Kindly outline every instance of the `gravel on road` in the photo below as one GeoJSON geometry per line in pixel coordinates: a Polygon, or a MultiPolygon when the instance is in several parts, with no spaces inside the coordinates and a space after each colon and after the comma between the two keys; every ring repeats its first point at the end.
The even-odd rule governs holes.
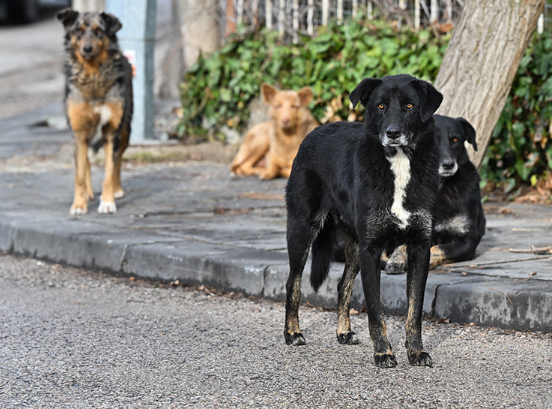
{"type": "Polygon", "coordinates": [[[224,408],[229,407],[304,408],[378,407],[387,408],[530,408],[552,408],[552,336],[545,333],[533,333],[424,321],[424,342],[434,361],[434,368],[409,366],[404,349],[404,317],[387,316],[389,336],[399,363],[395,369],[379,369],[374,366],[366,316],[353,310],[352,323],[362,342],[359,346],[339,345],[335,339],[336,313],[306,306],[300,309],[300,320],[308,345],[303,347],[285,346],[283,338],[284,304],[222,293],[210,288],[164,284],[94,271],[85,271],[12,255],[0,255],[0,408],[43,407],[176,407],[224,408]]]}

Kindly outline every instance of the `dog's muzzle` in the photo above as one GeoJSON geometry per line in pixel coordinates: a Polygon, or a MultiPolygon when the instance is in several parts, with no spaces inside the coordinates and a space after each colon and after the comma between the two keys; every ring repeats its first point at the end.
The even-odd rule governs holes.
{"type": "Polygon", "coordinates": [[[383,146],[391,146],[396,147],[407,146],[408,144],[408,140],[405,134],[401,133],[397,136],[394,135],[390,137],[387,133],[388,132],[384,132],[382,137],[381,138],[381,142],[383,146]]]}
{"type": "Polygon", "coordinates": [[[383,133],[382,142],[383,146],[400,147],[408,145],[407,137],[403,131],[398,127],[394,125],[389,125],[383,133]]]}
{"type": "Polygon", "coordinates": [[[448,177],[452,176],[456,173],[458,169],[458,165],[456,161],[452,161],[454,162],[450,162],[440,163],[439,168],[439,175],[442,177],[448,177]]]}
{"type": "Polygon", "coordinates": [[[90,45],[85,45],[81,48],[80,52],[81,56],[86,59],[88,60],[92,58],[94,55],[94,48],[90,45]]]}

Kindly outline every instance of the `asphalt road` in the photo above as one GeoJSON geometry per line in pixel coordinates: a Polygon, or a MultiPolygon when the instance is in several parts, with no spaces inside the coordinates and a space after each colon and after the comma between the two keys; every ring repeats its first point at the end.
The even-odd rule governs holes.
{"type": "Polygon", "coordinates": [[[62,69],[64,56],[63,51],[63,30],[62,25],[54,19],[55,9],[51,9],[44,12],[38,22],[27,25],[12,25],[6,24],[0,25],[0,119],[8,118],[18,114],[32,110],[52,102],[63,101],[64,80],[62,69]]]}
{"type": "Polygon", "coordinates": [[[552,408],[552,338],[550,334],[514,332],[424,321],[424,342],[434,361],[434,368],[410,367],[404,351],[404,318],[387,316],[389,334],[400,365],[393,369],[375,369],[365,314],[352,314],[352,323],[363,343],[358,346],[341,346],[335,341],[336,312],[305,307],[301,309],[301,322],[308,346],[296,348],[284,345],[282,333],[284,309],[282,304],[163,284],[68,268],[31,259],[2,255],[0,259],[0,408],[38,407],[202,407],[330,408],[347,407],[426,408],[484,407],[552,408]]]}

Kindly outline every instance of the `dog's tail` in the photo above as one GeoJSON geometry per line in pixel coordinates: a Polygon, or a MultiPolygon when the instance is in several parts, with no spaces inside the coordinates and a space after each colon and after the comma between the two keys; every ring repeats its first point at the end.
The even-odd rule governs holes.
{"type": "Polygon", "coordinates": [[[310,282],[316,293],[328,276],[331,264],[333,251],[336,244],[336,227],[334,222],[330,216],[314,241],[312,245],[312,262],[311,267],[310,282]]]}

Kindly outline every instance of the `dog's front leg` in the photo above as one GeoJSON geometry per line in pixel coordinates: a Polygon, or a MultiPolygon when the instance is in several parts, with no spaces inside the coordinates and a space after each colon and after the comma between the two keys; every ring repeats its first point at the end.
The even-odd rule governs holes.
{"type": "Polygon", "coordinates": [[[369,322],[370,335],[374,346],[374,358],[376,366],[384,368],[396,367],[397,363],[387,336],[387,331],[382,312],[380,296],[380,261],[382,249],[375,248],[370,245],[361,244],[359,251],[360,266],[363,289],[365,296],[366,305],[369,322]]]}
{"type": "Polygon", "coordinates": [[[107,214],[112,213],[116,213],[117,209],[115,204],[114,189],[114,169],[113,135],[111,134],[107,136],[105,146],[105,176],[103,184],[102,194],[100,204],[97,212],[107,214]]]}
{"type": "Polygon", "coordinates": [[[76,149],[75,156],[75,183],[74,200],[70,210],[70,215],[77,215],[86,214],[87,210],[89,195],[87,178],[89,174],[88,161],[88,147],[86,141],[86,135],[83,131],[79,133],[75,132],[76,149]]]}
{"type": "Polygon", "coordinates": [[[280,171],[279,167],[275,162],[274,158],[270,156],[273,156],[270,151],[269,151],[265,158],[266,158],[266,168],[262,170],[259,175],[259,178],[263,180],[267,180],[275,178],[279,175],[280,171]]]}
{"type": "Polygon", "coordinates": [[[86,172],[85,179],[86,189],[88,196],[89,200],[90,200],[94,199],[94,195],[91,180],[91,165],[87,154],[86,159],[86,169],[85,167],[86,172]]]}
{"type": "Polygon", "coordinates": [[[432,366],[432,360],[429,354],[424,351],[422,342],[421,329],[424,296],[429,267],[430,248],[429,243],[426,245],[408,245],[407,295],[408,301],[408,310],[406,324],[406,345],[408,359],[411,365],[422,366],[432,366]]]}

